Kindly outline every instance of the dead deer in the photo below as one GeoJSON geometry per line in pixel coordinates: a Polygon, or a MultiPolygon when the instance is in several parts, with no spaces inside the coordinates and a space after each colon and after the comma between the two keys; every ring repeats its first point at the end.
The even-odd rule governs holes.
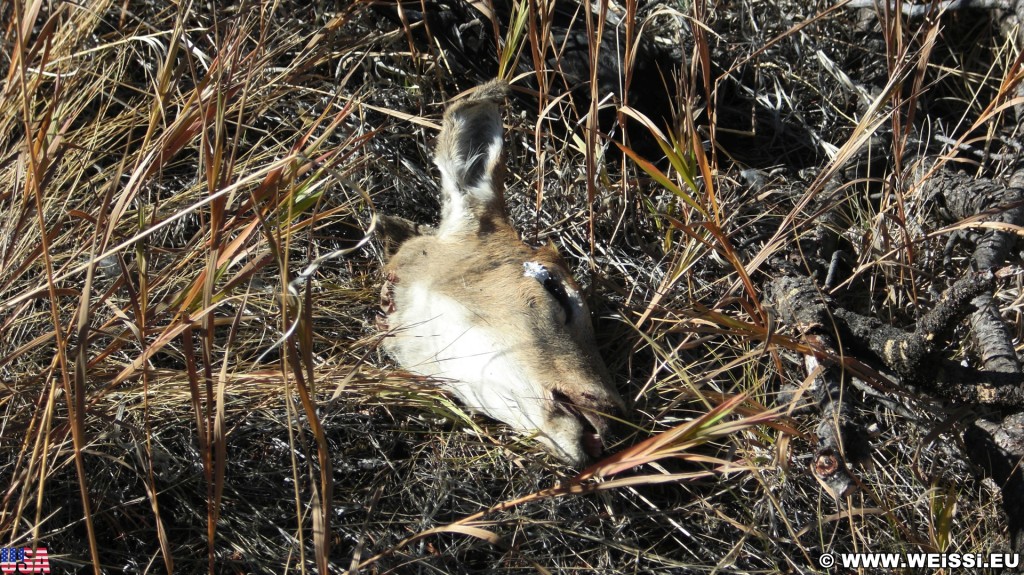
{"type": "Polygon", "coordinates": [[[552,246],[533,249],[522,242],[508,221],[504,200],[503,129],[500,108],[509,88],[503,81],[491,81],[447,109],[436,147],[435,162],[440,169],[443,206],[441,222],[436,230],[398,218],[385,218],[382,227],[393,251],[386,268],[386,280],[382,292],[386,349],[406,370],[437,378],[468,407],[523,431],[533,433],[559,459],[576,466],[602,454],[609,427],[607,416],[621,412],[623,404],[596,349],[590,311],[565,264],[552,246]]]}

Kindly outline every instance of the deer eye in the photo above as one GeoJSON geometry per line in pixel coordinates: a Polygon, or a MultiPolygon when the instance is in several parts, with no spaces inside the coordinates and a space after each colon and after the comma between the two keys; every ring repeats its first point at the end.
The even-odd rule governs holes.
{"type": "Polygon", "coordinates": [[[537,262],[524,262],[524,276],[533,278],[540,282],[544,288],[555,300],[560,306],[564,312],[565,318],[565,324],[571,323],[574,316],[575,305],[564,284],[559,278],[554,275],[543,265],[537,262]]]}

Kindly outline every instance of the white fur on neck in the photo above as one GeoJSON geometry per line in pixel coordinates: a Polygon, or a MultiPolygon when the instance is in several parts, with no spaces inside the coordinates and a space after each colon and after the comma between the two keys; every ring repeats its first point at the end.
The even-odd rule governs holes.
{"type": "Polygon", "coordinates": [[[572,417],[553,418],[544,412],[544,405],[550,405],[551,399],[536,377],[529,373],[530,367],[516,359],[515,343],[504,338],[500,327],[481,324],[479,317],[472,316],[462,304],[432,290],[427,282],[414,282],[406,287],[408,299],[387,319],[396,339],[388,347],[402,365],[420,374],[436,377],[470,409],[487,414],[523,432],[538,432],[538,439],[566,460],[581,461],[586,457],[580,444],[582,424],[572,417]]]}

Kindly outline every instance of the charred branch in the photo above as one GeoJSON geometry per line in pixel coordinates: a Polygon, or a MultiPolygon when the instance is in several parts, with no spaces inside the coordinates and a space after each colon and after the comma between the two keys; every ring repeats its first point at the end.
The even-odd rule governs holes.
{"type": "Polygon", "coordinates": [[[838,307],[833,312],[843,333],[851,335],[854,342],[864,345],[907,382],[924,383],[934,379],[936,361],[956,326],[973,310],[972,303],[978,294],[991,290],[994,283],[994,275],[988,271],[968,275],[960,279],[944,292],[938,304],[921,318],[913,332],[908,332],[886,325],[874,318],[866,317],[838,307]]]}
{"type": "MultiPolygon", "coordinates": [[[[866,460],[869,452],[866,431],[851,419],[851,397],[843,384],[843,373],[836,366],[820,363],[819,358],[812,354],[804,354],[804,362],[808,375],[814,377],[810,391],[820,413],[819,422],[815,429],[818,443],[811,470],[820,483],[827,487],[833,498],[841,499],[855,490],[857,483],[846,464],[847,460],[855,462],[866,460]]],[[[828,326],[828,311],[819,292],[810,278],[799,276],[782,276],[772,282],[770,292],[775,307],[783,317],[792,321],[807,342],[819,349],[836,350],[835,340],[828,326]]]]}
{"type": "MultiPolygon", "coordinates": [[[[924,171],[918,171],[920,190],[925,202],[935,207],[938,216],[946,222],[973,220],[985,222],[985,227],[975,241],[972,257],[975,269],[983,270],[995,268],[1003,264],[1017,241],[1017,235],[1008,230],[1021,227],[1024,222],[1024,188],[1019,187],[1024,179],[1019,171],[1012,177],[1008,186],[986,178],[971,178],[964,173],[945,170],[935,170],[924,178],[924,171]]],[[[977,293],[971,303],[975,310],[971,317],[972,334],[983,370],[1004,373],[1019,373],[1021,368],[1009,331],[993,299],[994,283],[986,289],[977,293]]]]}
{"type": "Polygon", "coordinates": [[[972,461],[981,466],[985,471],[1001,488],[1003,496],[1003,508],[1006,512],[1011,538],[1011,548],[1018,551],[1024,549],[1024,477],[1021,466],[1021,454],[1024,454],[1024,412],[1008,416],[999,422],[981,418],[964,432],[964,441],[967,452],[972,461]]]}
{"type": "Polygon", "coordinates": [[[942,397],[962,404],[1008,408],[1019,408],[1024,405],[1024,389],[1020,388],[1024,380],[1024,374],[1017,372],[1002,372],[983,370],[963,366],[951,360],[943,360],[936,371],[934,385],[937,394],[942,397]]]}
{"type": "Polygon", "coordinates": [[[980,223],[985,222],[982,236],[976,243],[973,257],[975,269],[981,270],[999,267],[1016,241],[1016,235],[1007,229],[1011,226],[1020,226],[1024,221],[1024,188],[1007,186],[986,178],[973,178],[965,173],[946,170],[922,170],[918,170],[920,193],[924,204],[932,208],[938,218],[945,222],[958,222],[964,220],[980,223]]]}

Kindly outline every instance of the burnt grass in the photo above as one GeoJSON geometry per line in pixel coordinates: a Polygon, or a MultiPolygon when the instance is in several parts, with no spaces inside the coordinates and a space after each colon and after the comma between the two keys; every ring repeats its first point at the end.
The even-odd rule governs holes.
{"type": "Polygon", "coordinates": [[[92,546],[101,572],[270,573],[313,571],[383,573],[818,573],[822,553],[998,553],[1021,550],[1020,394],[1022,170],[1016,83],[1021,77],[1015,8],[964,8],[918,18],[821,1],[612,2],[597,71],[601,107],[592,123],[585,7],[565,1],[534,22],[551,26],[549,42],[525,28],[520,56],[508,65],[514,91],[506,109],[507,202],[511,220],[529,244],[555,243],[587,292],[602,353],[630,410],[613,451],[628,450],[743,393],[748,401],[686,446],[585,484],[588,493],[541,496],[500,509],[491,507],[571,483],[577,474],[501,424],[468,412],[430,383],[402,371],[380,350],[376,325],[384,250],[369,228],[376,212],[433,225],[441,212],[432,146],[445,101],[497,75],[502,58],[494,34],[506,39],[520,4],[495,0],[493,21],[464,1],[168,4],[156,1],[97,3],[85,29],[79,6],[15,2],[2,7],[0,164],[0,540],[7,547],[47,546],[54,572],[93,572],[92,546]],[[927,335],[922,330],[957,279],[987,274],[927,335]],[[903,337],[918,347],[917,364],[886,356],[887,343],[903,337]],[[663,148],[639,115],[677,140],[663,148]],[[158,224],[160,229],[99,258],[98,254],[158,224]],[[237,193],[194,204],[237,184],[237,193]],[[793,284],[806,299],[791,309],[793,284]],[[638,22],[626,38],[629,6],[638,22]],[[588,151],[587,126],[600,130],[588,151]]]}

